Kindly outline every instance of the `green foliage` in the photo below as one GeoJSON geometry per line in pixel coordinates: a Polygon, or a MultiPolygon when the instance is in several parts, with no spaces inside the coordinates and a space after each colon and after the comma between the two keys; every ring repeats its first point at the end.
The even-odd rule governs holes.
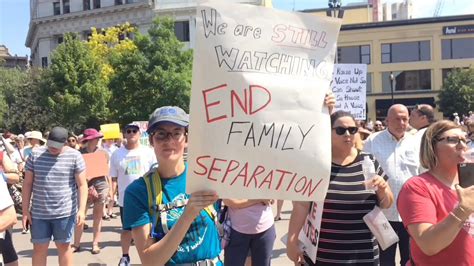
{"type": "Polygon", "coordinates": [[[174,33],[174,20],[167,18],[157,18],[146,36],[138,34],[134,41],[137,49],[125,51],[111,59],[111,64],[115,72],[109,85],[113,95],[110,104],[114,121],[125,123],[135,120],[148,120],[148,116],[155,108],[165,105],[177,105],[188,111],[190,95],[192,68],[192,51],[183,49],[183,44],[177,39],[174,33]]]}
{"type": "Polygon", "coordinates": [[[447,117],[451,116],[455,112],[459,113],[459,115],[466,114],[470,111],[474,110],[474,68],[464,69],[457,68],[450,72],[448,76],[444,81],[443,88],[439,94],[439,100],[437,103],[441,112],[447,117]]]}
{"type": "Polygon", "coordinates": [[[38,130],[43,131],[48,129],[51,122],[50,118],[50,114],[44,104],[42,104],[43,100],[39,85],[41,81],[41,70],[34,69],[26,71],[17,70],[8,70],[10,77],[16,77],[16,82],[10,83],[8,93],[5,93],[8,108],[1,110],[6,110],[4,122],[4,126],[11,131],[21,133],[32,130],[38,130]]]}
{"type": "Polygon", "coordinates": [[[0,67],[0,124],[2,128],[15,132],[23,132],[34,129],[43,129],[45,125],[46,116],[43,109],[37,105],[38,95],[37,87],[34,86],[37,76],[33,70],[22,70],[18,68],[4,68],[0,67]]]}
{"type": "Polygon", "coordinates": [[[92,55],[91,51],[85,43],[76,39],[73,34],[66,34],[64,38],[64,42],[56,48],[52,55],[52,63],[49,69],[44,71],[41,87],[41,91],[45,98],[45,104],[50,109],[56,125],[60,125],[75,131],[79,131],[87,127],[97,127],[109,118],[109,111],[107,104],[111,95],[106,83],[101,76],[101,69],[100,64],[92,55]]]}

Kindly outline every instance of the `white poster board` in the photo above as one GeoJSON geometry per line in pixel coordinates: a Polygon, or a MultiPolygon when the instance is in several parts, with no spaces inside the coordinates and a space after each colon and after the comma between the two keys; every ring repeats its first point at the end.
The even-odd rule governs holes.
{"type": "Polygon", "coordinates": [[[322,214],[324,205],[323,201],[318,202],[312,202],[310,211],[306,219],[302,229],[299,234],[298,238],[301,242],[303,246],[303,249],[306,255],[316,264],[316,259],[318,247],[319,237],[321,225],[322,214]]]}
{"type": "Polygon", "coordinates": [[[284,12],[258,6],[229,4],[225,1],[202,3],[197,9],[196,46],[194,52],[193,75],[190,114],[187,192],[214,189],[221,198],[278,199],[307,201],[320,200],[325,197],[329,180],[331,155],[329,115],[323,98],[328,90],[332,75],[335,48],[341,22],[333,18],[321,18],[313,15],[284,12]]]}
{"type": "Polygon", "coordinates": [[[349,112],[358,120],[366,120],[366,96],[367,74],[367,64],[336,64],[334,67],[333,81],[331,86],[336,98],[336,103],[335,110],[343,110],[349,112]]]}

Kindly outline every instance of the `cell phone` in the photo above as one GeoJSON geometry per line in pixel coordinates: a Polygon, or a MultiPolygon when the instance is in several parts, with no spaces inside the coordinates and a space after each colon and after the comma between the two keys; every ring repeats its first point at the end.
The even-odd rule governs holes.
{"type": "Polygon", "coordinates": [[[462,164],[458,164],[459,184],[461,187],[466,188],[474,185],[474,163],[460,163],[462,164]]]}

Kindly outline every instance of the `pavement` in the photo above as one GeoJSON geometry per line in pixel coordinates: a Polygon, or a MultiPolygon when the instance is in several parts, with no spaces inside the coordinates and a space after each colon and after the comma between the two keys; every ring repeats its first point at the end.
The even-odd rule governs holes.
{"type": "MultiPolygon", "coordinates": [[[[102,249],[100,254],[95,255],[91,254],[92,244],[92,225],[91,210],[89,210],[86,222],[90,227],[83,233],[81,247],[82,251],[74,254],[74,265],[86,265],[90,266],[109,265],[117,265],[121,257],[120,236],[120,217],[107,221],[103,221],[101,240],[100,245],[102,249]]],[[[274,224],[276,225],[277,237],[274,246],[272,258],[272,265],[282,266],[287,265],[293,265],[286,255],[286,248],[280,238],[288,232],[288,224],[291,212],[291,201],[285,201],[283,207],[282,219],[274,224]]],[[[31,257],[32,257],[33,246],[30,240],[30,234],[21,234],[21,216],[13,230],[13,240],[19,259],[19,265],[32,265],[31,257]]],[[[54,243],[50,243],[47,265],[58,265],[58,258],[54,243]]],[[[132,264],[139,265],[140,263],[138,255],[135,246],[130,247],[130,255],[132,264]]],[[[276,203],[273,206],[274,213],[276,213],[276,203]]],[[[114,208],[114,212],[118,214],[118,208],[114,208]]]]}

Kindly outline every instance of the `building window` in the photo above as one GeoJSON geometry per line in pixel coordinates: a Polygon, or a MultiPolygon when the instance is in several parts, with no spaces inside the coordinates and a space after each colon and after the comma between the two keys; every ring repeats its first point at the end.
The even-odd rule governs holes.
{"type": "Polygon", "coordinates": [[[63,13],[65,14],[70,13],[70,1],[68,0],[63,0],[63,13]]]}
{"type": "Polygon", "coordinates": [[[48,66],[48,58],[46,57],[42,57],[41,60],[41,65],[43,68],[47,68],[48,66]]]}
{"type": "Polygon", "coordinates": [[[90,0],[83,0],[83,10],[90,10],[90,0]]]}
{"type": "Polygon", "coordinates": [[[429,61],[431,57],[430,56],[430,41],[419,41],[415,42],[406,42],[400,43],[382,44],[382,63],[395,63],[404,62],[425,61],[429,61]]]}
{"type": "Polygon", "coordinates": [[[372,92],[372,73],[367,73],[366,92],[368,93],[372,92]]]}
{"type": "Polygon", "coordinates": [[[53,14],[56,15],[60,15],[60,2],[53,2],[53,14]]]}
{"type": "Polygon", "coordinates": [[[356,46],[338,47],[338,55],[337,59],[338,63],[342,63],[365,64],[370,64],[371,60],[370,47],[370,45],[363,45],[359,46],[356,46]]]}
{"type": "Polygon", "coordinates": [[[101,1],[99,0],[93,0],[93,5],[94,9],[97,9],[101,7],[101,1]]]}
{"type": "Polygon", "coordinates": [[[123,4],[123,0],[115,0],[115,5],[122,5],[123,4]]]}
{"type": "Polygon", "coordinates": [[[175,34],[178,40],[179,40],[182,42],[188,42],[190,41],[189,30],[189,21],[176,21],[174,27],[175,25],[175,34]]]}
{"type": "Polygon", "coordinates": [[[442,40],[442,59],[457,59],[470,58],[474,58],[474,38],[465,38],[461,39],[446,39],[442,40]]]}
{"type": "MultiPolygon", "coordinates": [[[[427,90],[431,90],[431,70],[407,70],[409,71],[393,72],[394,77],[393,86],[393,91],[406,91],[427,90]]],[[[383,92],[391,92],[391,87],[390,72],[382,72],[382,80],[383,92]]]]}
{"type": "Polygon", "coordinates": [[[83,38],[85,41],[89,41],[90,37],[92,36],[92,32],[89,30],[85,31],[83,31],[83,38]]]}
{"type": "Polygon", "coordinates": [[[57,44],[59,44],[63,43],[63,40],[64,42],[63,36],[58,36],[57,39],[57,44]]]}

